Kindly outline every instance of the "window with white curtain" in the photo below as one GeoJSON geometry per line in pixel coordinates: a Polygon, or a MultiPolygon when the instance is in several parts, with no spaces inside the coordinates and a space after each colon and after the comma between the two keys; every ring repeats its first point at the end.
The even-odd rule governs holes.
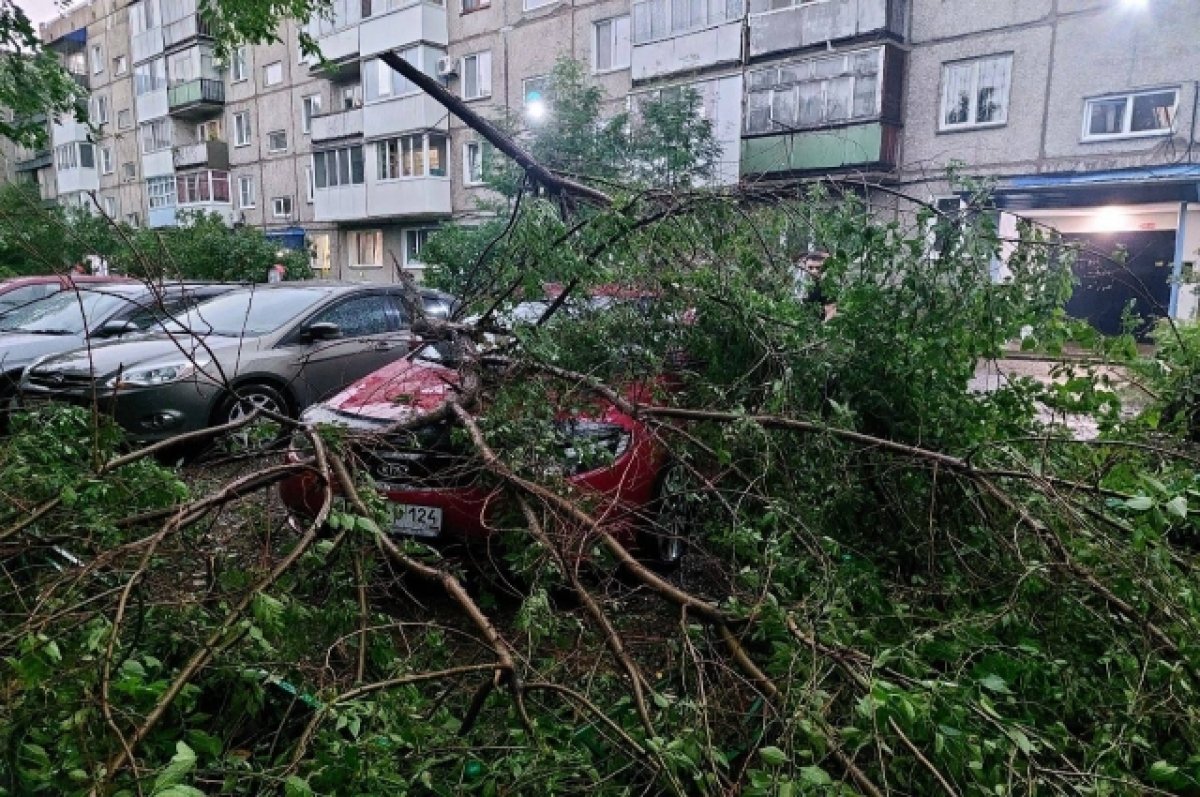
{"type": "Polygon", "coordinates": [[[378,230],[364,230],[350,233],[350,244],[349,249],[350,261],[349,266],[359,268],[377,268],[382,266],[382,232],[378,230]]]}
{"type": "Polygon", "coordinates": [[[1004,125],[1007,121],[1007,117],[1011,82],[1012,54],[1004,54],[943,65],[942,84],[943,82],[939,127],[942,131],[1004,125]]]}
{"type": "Polygon", "coordinates": [[[142,124],[140,129],[141,149],[142,153],[150,153],[170,148],[171,144],[171,124],[168,118],[160,118],[142,124]]]}
{"type": "Polygon", "coordinates": [[[822,56],[789,62],[749,72],[746,77],[746,110],[743,128],[747,134],[781,133],[791,130],[819,127],[878,117],[880,113],[884,48],[878,47],[832,56],[822,56]]]}
{"type": "Polygon", "coordinates": [[[242,175],[237,178],[238,198],[239,208],[245,209],[254,208],[256,204],[254,180],[252,176],[248,175],[242,175]]]}

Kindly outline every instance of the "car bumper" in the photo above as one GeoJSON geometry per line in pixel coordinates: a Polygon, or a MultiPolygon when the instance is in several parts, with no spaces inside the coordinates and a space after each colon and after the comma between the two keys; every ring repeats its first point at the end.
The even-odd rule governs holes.
{"type": "Polygon", "coordinates": [[[220,388],[215,385],[189,381],[152,387],[123,389],[116,391],[55,390],[27,384],[21,385],[20,402],[25,407],[56,402],[88,407],[96,407],[113,418],[135,442],[155,442],[206,428],[209,424],[214,403],[220,394],[220,388]]]}

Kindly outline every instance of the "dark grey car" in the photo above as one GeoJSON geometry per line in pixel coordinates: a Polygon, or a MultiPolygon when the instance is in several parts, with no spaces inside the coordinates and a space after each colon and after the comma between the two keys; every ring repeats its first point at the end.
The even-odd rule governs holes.
{"type": "Polygon", "coordinates": [[[132,282],[83,284],[25,304],[0,315],[0,406],[7,407],[27,366],[41,357],[69,351],[151,328],[201,302],[232,290],[239,286],[201,283],[151,285],[132,282]]]}
{"type": "MultiPolygon", "coordinates": [[[[310,282],[290,282],[246,288],[194,307],[173,330],[45,358],[28,368],[20,387],[23,401],[52,399],[100,405],[137,441],[153,441],[237,419],[257,407],[292,416],[374,370],[407,354],[421,342],[411,331],[402,288],[395,286],[310,282]]],[[[421,291],[423,309],[432,316],[444,316],[451,311],[453,299],[439,292],[421,291]]]]}

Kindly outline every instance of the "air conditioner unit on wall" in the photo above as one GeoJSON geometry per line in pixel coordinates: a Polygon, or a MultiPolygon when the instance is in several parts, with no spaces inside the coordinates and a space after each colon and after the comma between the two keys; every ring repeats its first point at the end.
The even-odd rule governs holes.
{"type": "Polygon", "coordinates": [[[458,75],[458,59],[451,57],[442,57],[437,60],[436,65],[436,72],[439,77],[445,78],[458,75]]]}

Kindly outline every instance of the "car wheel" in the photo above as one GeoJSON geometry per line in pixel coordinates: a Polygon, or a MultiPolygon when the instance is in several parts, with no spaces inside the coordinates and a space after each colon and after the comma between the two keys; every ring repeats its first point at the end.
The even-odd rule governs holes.
{"type": "Polygon", "coordinates": [[[648,525],[639,535],[639,550],[644,561],[658,571],[670,571],[679,567],[687,548],[687,541],[691,534],[695,519],[693,487],[694,481],[690,472],[682,463],[673,460],[667,463],[660,477],[648,525]]]}
{"type": "MultiPolygon", "coordinates": [[[[236,388],[237,395],[226,399],[218,413],[215,422],[221,424],[239,421],[256,410],[260,410],[293,418],[290,402],[275,388],[263,383],[249,383],[236,388]]],[[[231,450],[244,452],[276,447],[287,439],[287,434],[276,420],[261,416],[226,436],[226,444],[231,450]]]]}

